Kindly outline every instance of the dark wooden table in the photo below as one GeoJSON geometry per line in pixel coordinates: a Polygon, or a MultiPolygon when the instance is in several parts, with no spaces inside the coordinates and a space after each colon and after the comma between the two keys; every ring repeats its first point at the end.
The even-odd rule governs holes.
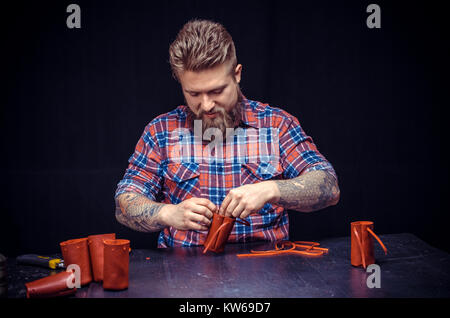
{"type": "MultiPolygon", "coordinates": [[[[329,253],[321,257],[311,258],[295,255],[283,255],[261,258],[237,258],[236,253],[247,253],[252,249],[273,249],[273,243],[231,244],[227,245],[225,253],[217,255],[212,253],[202,254],[202,248],[181,248],[153,250],[133,249],[130,258],[129,289],[122,291],[105,291],[100,283],[91,283],[77,291],[76,297],[110,297],[193,298],[285,298],[320,297],[450,297],[450,255],[427,244],[411,234],[380,235],[389,252],[387,257],[379,246],[375,245],[375,256],[381,272],[381,288],[368,288],[366,282],[369,275],[364,269],[352,267],[350,263],[350,237],[326,239],[320,242],[321,246],[329,248],[329,253]]],[[[14,258],[7,261],[8,279],[8,298],[25,298],[25,282],[34,280],[49,275],[52,270],[23,265],[17,265],[14,258]]]]}

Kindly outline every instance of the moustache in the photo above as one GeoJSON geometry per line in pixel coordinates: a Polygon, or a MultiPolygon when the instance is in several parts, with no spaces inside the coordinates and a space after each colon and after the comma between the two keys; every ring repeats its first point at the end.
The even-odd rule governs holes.
{"type": "Polygon", "coordinates": [[[225,110],[223,108],[219,107],[214,107],[213,109],[209,111],[205,111],[201,110],[200,111],[197,116],[199,118],[203,118],[204,115],[210,115],[218,113],[222,115],[222,116],[225,115],[225,110]]]}

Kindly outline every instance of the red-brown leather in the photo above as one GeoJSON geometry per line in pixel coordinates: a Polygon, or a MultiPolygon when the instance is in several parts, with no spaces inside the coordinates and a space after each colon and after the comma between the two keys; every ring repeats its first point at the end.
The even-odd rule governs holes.
{"type": "Polygon", "coordinates": [[[69,289],[67,286],[67,281],[75,279],[75,276],[73,272],[60,272],[60,273],[48,276],[25,284],[26,288],[26,298],[45,298],[65,296],[70,295],[76,293],[76,288],[69,289]]]}
{"type": "Polygon", "coordinates": [[[116,237],[115,233],[111,233],[109,234],[101,234],[88,236],[88,242],[90,258],[92,269],[93,277],[94,281],[99,282],[103,280],[104,253],[104,245],[103,241],[109,239],[115,239],[116,237]]]}
{"type": "Polygon", "coordinates": [[[129,262],[130,240],[116,239],[114,240],[104,240],[104,259],[103,282],[103,289],[119,290],[128,288],[129,280],[129,262]]]}
{"type": "Polygon", "coordinates": [[[80,285],[86,285],[92,281],[92,275],[90,259],[89,250],[87,240],[87,238],[81,238],[79,239],[74,239],[65,241],[60,243],[64,263],[66,267],[72,264],[77,264],[80,268],[80,285]]]}
{"type": "Polygon", "coordinates": [[[203,253],[205,253],[209,250],[216,253],[220,253],[224,251],[224,248],[235,222],[235,219],[221,215],[217,213],[214,213],[212,222],[206,239],[204,244],[205,248],[204,247],[203,253]]]}
{"type": "MultiPolygon", "coordinates": [[[[217,214],[219,213],[214,213],[213,218],[208,234],[204,243],[205,249],[204,247],[203,253],[205,254],[208,250],[216,253],[220,253],[224,251],[224,248],[235,223],[237,219],[217,214]]],[[[247,221],[243,220],[237,220],[240,223],[248,226],[250,225],[247,221]]]]}
{"type": "Polygon", "coordinates": [[[369,265],[375,263],[374,252],[374,246],[372,236],[378,241],[386,254],[387,254],[387,249],[379,238],[373,231],[373,222],[369,221],[359,221],[351,223],[351,264],[354,266],[362,266],[365,268],[369,265]]]}
{"type": "Polygon", "coordinates": [[[236,256],[240,258],[255,257],[271,256],[283,254],[299,255],[306,256],[314,257],[321,256],[328,253],[328,248],[319,247],[320,244],[316,242],[302,241],[293,241],[295,242],[287,241],[280,241],[275,244],[275,249],[271,250],[261,250],[263,251],[252,250],[247,254],[236,254],[236,256]]]}

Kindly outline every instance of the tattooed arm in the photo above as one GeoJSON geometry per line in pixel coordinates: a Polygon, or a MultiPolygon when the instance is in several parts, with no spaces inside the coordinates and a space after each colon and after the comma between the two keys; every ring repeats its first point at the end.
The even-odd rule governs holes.
{"type": "Polygon", "coordinates": [[[117,221],[126,226],[137,231],[144,232],[154,232],[162,230],[166,225],[161,224],[160,215],[160,211],[165,204],[155,202],[140,194],[132,192],[124,192],[116,198],[116,217],[117,221]]]}
{"type": "Polygon", "coordinates": [[[285,207],[285,208],[303,212],[309,212],[321,209],[331,205],[335,205],[339,201],[340,193],[337,182],[333,175],[325,170],[316,170],[288,180],[272,180],[260,182],[252,184],[247,184],[230,190],[220,206],[219,213],[223,215],[244,218],[251,214],[259,211],[267,203],[276,203],[285,207]]]}
{"type": "Polygon", "coordinates": [[[337,180],[335,178],[332,174],[325,170],[315,170],[299,176],[295,178],[287,180],[276,180],[272,181],[277,185],[277,189],[275,191],[275,198],[272,202],[277,203],[288,209],[304,212],[310,212],[322,209],[329,206],[338,204],[340,196],[340,192],[337,180]]]}
{"type": "Polygon", "coordinates": [[[185,200],[176,205],[160,203],[151,200],[143,195],[131,192],[125,192],[118,196],[116,200],[116,219],[122,224],[137,231],[144,232],[153,232],[160,231],[166,227],[171,226],[179,230],[207,230],[214,212],[218,209],[212,202],[206,199],[193,197],[185,200]]]}

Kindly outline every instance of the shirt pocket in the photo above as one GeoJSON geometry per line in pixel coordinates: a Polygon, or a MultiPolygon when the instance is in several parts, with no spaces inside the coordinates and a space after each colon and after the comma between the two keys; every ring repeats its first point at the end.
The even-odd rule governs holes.
{"type": "Polygon", "coordinates": [[[166,199],[167,197],[172,204],[177,204],[191,197],[200,197],[199,177],[200,175],[198,163],[183,162],[181,163],[168,163],[164,173],[165,181],[166,199]]]}
{"type": "Polygon", "coordinates": [[[260,162],[258,163],[246,163],[242,164],[241,169],[241,183],[242,185],[246,184],[250,184],[258,182],[263,181],[274,179],[281,179],[282,173],[282,169],[279,163],[275,164],[270,162],[260,162]]]}

